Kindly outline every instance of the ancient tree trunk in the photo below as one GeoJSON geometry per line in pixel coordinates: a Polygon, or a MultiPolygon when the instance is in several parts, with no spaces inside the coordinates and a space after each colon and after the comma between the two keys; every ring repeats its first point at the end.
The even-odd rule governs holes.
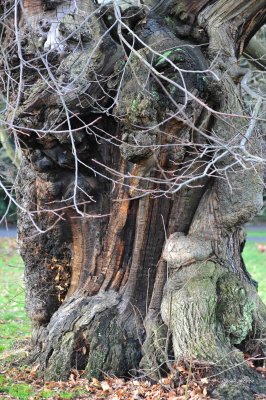
{"type": "Polygon", "coordinates": [[[261,208],[264,147],[254,120],[244,112],[238,85],[242,72],[236,61],[248,41],[265,20],[265,0],[217,1],[184,1],[148,2],[143,7],[112,4],[100,6],[88,0],[70,1],[25,1],[19,9],[6,15],[2,64],[11,68],[15,93],[9,96],[10,107],[5,118],[19,139],[24,151],[17,194],[21,209],[19,220],[20,249],[26,264],[27,309],[33,323],[33,341],[32,358],[39,363],[46,377],[66,380],[72,367],[86,369],[88,376],[99,376],[103,372],[123,375],[141,370],[153,377],[170,367],[174,360],[188,359],[196,367],[204,365],[211,375],[216,372],[233,377],[250,373],[243,360],[243,350],[257,357],[264,356],[265,310],[256,293],[256,286],[246,270],[241,254],[245,240],[243,226],[261,208]],[[18,48],[15,52],[11,39],[17,38],[18,48]]]}

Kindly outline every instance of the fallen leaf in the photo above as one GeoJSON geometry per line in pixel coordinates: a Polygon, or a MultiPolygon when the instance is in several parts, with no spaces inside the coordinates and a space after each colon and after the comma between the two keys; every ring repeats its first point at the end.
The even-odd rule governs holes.
{"type": "Polygon", "coordinates": [[[30,376],[35,377],[36,375],[36,373],[40,366],[40,364],[36,364],[38,365],[34,365],[31,370],[30,372],[30,376]]]}
{"type": "Polygon", "coordinates": [[[94,378],[92,378],[92,385],[98,388],[101,388],[101,385],[98,379],[94,378]]]}
{"type": "Polygon", "coordinates": [[[109,384],[107,383],[109,382],[104,381],[103,380],[100,384],[102,388],[103,391],[106,392],[111,391],[111,388],[109,384]]]}
{"type": "Polygon", "coordinates": [[[258,250],[263,253],[266,252],[266,245],[262,244],[258,244],[257,247],[258,250]]]}

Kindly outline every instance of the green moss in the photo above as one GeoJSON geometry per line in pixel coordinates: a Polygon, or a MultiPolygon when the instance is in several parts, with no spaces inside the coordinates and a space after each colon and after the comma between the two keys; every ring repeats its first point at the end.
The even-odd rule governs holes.
{"type": "Polygon", "coordinates": [[[138,110],[139,105],[139,101],[137,99],[133,99],[131,103],[131,109],[134,113],[135,112],[138,110]]]}
{"type": "Polygon", "coordinates": [[[90,358],[89,363],[88,363],[86,368],[87,376],[88,379],[96,378],[100,378],[102,373],[101,372],[101,367],[103,366],[106,359],[106,353],[103,351],[93,351],[90,358]]]}
{"type": "Polygon", "coordinates": [[[117,73],[121,72],[124,68],[126,64],[126,61],[124,60],[119,60],[115,63],[114,70],[117,73]]]}
{"type": "Polygon", "coordinates": [[[212,361],[212,363],[215,359],[219,360],[220,356],[219,348],[217,348],[217,343],[216,338],[209,334],[203,336],[203,335],[193,342],[193,345],[191,345],[190,354],[193,354],[194,359],[195,358],[202,359],[202,356],[203,357],[212,361]],[[208,351],[205,350],[208,349],[208,351]]]}
{"type": "Polygon", "coordinates": [[[168,59],[170,55],[171,55],[173,51],[171,50],[164,52],[159,58],[159,59],[155,65],[156,67],[163,63],[164,63],[164,62],[167,57],[168,59]]]}
{"type": "Polygon", "coordinates": [[[167,27],[174,31],[176,26],[176,21],[174,21],[171,17],[167,16],[165,16],[164,19],[164,21],[167,27]]]}
{"type": "Polygon", "coordinates": [[[248,333],[252,329],[253,313],[256,306],[253,299],[245,289],[240,281],[237,280],[233,274],[229,274],[222,277],[218,282],[218,299],[217,314],[218,318],[222,323],[227,334],[230,338],[232,344],[238,344],[245,339],[248,333]]]}
{"type": "Polygon", "coordinates": [[[154,86],[153,88],[152,86],[150,93],[154,100],[155,99],[157,101],[161,100],[160,99],[160,95],[154,86]]]}

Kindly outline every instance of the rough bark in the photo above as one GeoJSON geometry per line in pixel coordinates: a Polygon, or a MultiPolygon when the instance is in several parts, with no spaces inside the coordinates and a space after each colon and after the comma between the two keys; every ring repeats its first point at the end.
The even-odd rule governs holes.
{"type": "MultiPolygon", "coordinates": [[[[24,206],[19,221],[20,250],[26,265],[27,309],[33,323],[33,357],[48,378],[66,379],[72,367],[86,369],[88,376],[100,376],[102,372],[124,376],[140,369],[153,378],[172,365],[172,360],[189,359],[195,368],[204,366],[210,375],[223,373],[229,379],[252,375],[243,360],[243,351],[248,349],[255,356],[265,355],[265,310],[258,298],[254,283],[246,270],[241,254],[245,242],[242,227],[261,208],[263,166],[259,161],[265,152],[259,132],[245,129],[251,119],[244,115],[237,83],[242,72],[237,65],[237,58],[248,40],[265,20],[265,1],[257,1],[191,1],[150,3],[151,9],[133,7],[121,10],[127,29],[114,25],[115,12],[111,6],[96,12],[96,5],[87,0],[78,1],[76,10],[71,2],[40,2],[25,1],[19,24],[24,60],[31,60],[35,51],[40,55],[23,68],[23,91],[13,101],[17,108],[10,109],[6,116],[8,122],[13,125],[24,149],[17,200],[24,206]],[[175,183],[187,180],[182,171],[188,165],[186,172],[195,179],[175,191],[175,183]],[[202,172],[215,159],[216,175],[202,172]],[[215,79],[205,71],[214,59],[215,79]],[[38,234],[32,223],[32,218],[44,233],[38,234]],[[212,145],[216,150],[207,154],[203,150],[212,145]],[[237,163],[232,148],[242,161],[237,163]],[[129,58],[131,67],[124,68],[129,58]],[[184,72],[178,74],[174,65],[184,72]]],[[[7,49],[11,33],[6,26],[4,44],[7,49]]],[[[250,394],[253,390],[249,381],[244,387],[250,394]]],[[[13,72],[14,79],[19,79],[19,69],[13,72]]],[[[16,65],[19,61],[11,56],[10,63],[16,65]]]]}

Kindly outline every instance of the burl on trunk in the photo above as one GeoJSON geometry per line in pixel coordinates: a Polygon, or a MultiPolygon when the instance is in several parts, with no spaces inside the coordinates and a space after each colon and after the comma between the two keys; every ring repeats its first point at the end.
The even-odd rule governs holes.
{"type": "Polygon", "coordinates": [[[63,1],[26,1],[6,17],[3,64],[9,62],[14,88],[6,118],[23,148],[24,156],[20,170],[17,194],[21,209],[19,216],[19,241],[26,268],[27,309],[33,323],[32,356],[49,378],[66,379],[72,367],[86,369],[88,376],[99,376],[103,373],[123,375],[140,371],[154,378],[180,360],[189,359],[195,368],[204,366],[210,375],[216,373],[234,377],[252,375],[242,356],[245,350],[257,358],[265,355],[265,309],[258,297],[255,284],[246,270],[241,254],[245,241],[243,225],[257,213],[262,204],[264,148],[260,133],[251,117],[244,111],[238,84],[243,72],[236,62],[248,41],[265,21],[265,0],[233,1],[149,1],[142,5],[115,2],[96,4],[89,0],[63,1]]]}

